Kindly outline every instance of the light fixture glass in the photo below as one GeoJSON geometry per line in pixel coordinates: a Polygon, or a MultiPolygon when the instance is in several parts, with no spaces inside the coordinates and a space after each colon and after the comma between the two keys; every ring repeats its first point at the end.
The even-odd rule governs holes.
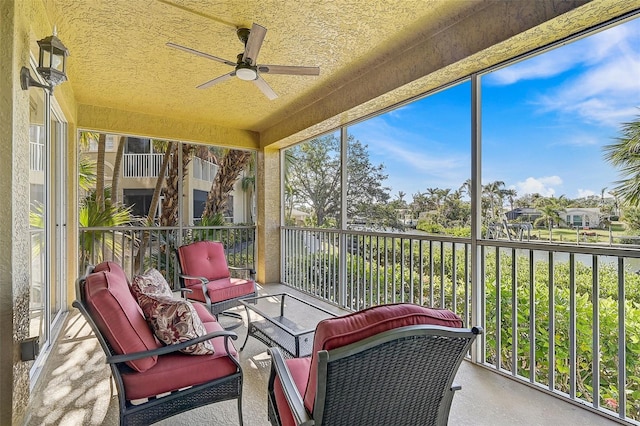
{"type": "Polygon", "coordinates": [[[256,70],[253,69],[248,67],[247,68],[239,67],[236,71],[236,75],[239,79],[247,81],[255,80],[257,78],[257,74],[256,70]]]}
{"type": "Polygon", "coordinates": [[[21,67],[20,80],[22,89],[26,90],[30,87],[40,87],[52,91],[55,86],[67,80],[66,71],[66,58],[70,52],[57,37],[57,32],[54,26],[53,35],[38,41],[39,51],[39,57],[38,66],[36,70],[41,77],[46,81],[46,85],[41,83],[31,77],[28,67],[21,67]]]}
{"type": "Polygon", "coordinates": [[[66,58],[68,55],[68,50],[64,45],[57,37],[57,29],[54,27],[53,35],[45,38],[37,42],[40,48],[39,57],[39,64],[37,68],[38,72],[52,87],[67,80],[66,71],[66,58]]]}

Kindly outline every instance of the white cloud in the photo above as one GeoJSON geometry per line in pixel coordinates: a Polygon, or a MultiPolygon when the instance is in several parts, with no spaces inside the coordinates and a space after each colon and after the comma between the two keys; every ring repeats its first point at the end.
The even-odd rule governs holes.
{"type": "Polygon", "coordinates": [[[552,176],[536,178],[532,177],[528,177],[525,181],[517,182],[515,186],[517,191],[518,196],[524,196],[522,195],[537,193],[546,197],[552,197],[557,191],[552,187],[561,185],[563,181],[559,176],[552,176]]]}
{"type": "Polygon", "coordinates": [[[596,195],[596,194],[594,191],[586,189],[578,189],[578,195],[577,193],[578,198],[584,198],[596,195]]]}
{"type": "Polygon", "coordinates": [[[589,37],[581,41],[545,52],[537,56],[509,66],[499,70],[487,76],[488,82],[500,85],[512,84],[522,80],[539,79],[558,75],[580,64],[588,66],[619,57],[622,51],[624,56],[632,57],[635,55],[633,46],[637,43],[631,40],[638,36],[640,25],[635,22],[612,28],[589,37]]]}
{"type": "MultiPolygon", "coordinates": [[[[369,147],[371,153],[386,160],[381,161],[387,166],[392,162],[399,164],[404,168],[413,169],[419,174],[427,174],[436,175],[466,166],[465,159],[447,153],[437,154],[439,143],[428,139],[423,135],[417,135],[397,127],[389,126],[380,116],[357,126],[356,138],[369,147]],[[425,150],[419,147],[427,145],[433,145],[433,149],[425,150]]],[[[372,159],[373,164],[377,162],[372,159]]]]}
{"type": "Polygon", "coordinates": [[[601,32],[571,44],[567,45],[497,71],[487,76],[487,82],[499,85],[509,85],[525,80],[542,79],[557,76],[570,70],[569,78],[558,86],[549,88],[547,92],[537,97],[532,97],[532,103],[539,106],[542,112],[557,112],[568,115],[575,121],[584,121],[618,127],[619,123],[637,115],[640,102],[640,35],[640,20],[635,20],[601,32]]]}

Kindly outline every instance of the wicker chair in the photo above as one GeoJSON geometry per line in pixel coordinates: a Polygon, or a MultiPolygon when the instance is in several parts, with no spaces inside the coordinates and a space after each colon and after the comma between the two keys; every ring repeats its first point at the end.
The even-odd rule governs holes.
{"type": "Polygon", "coordinates": [[[255,271],[250,268],[228,267],[223,244],[216,241],[200,241],[180,246],[175,253],[177,257],[179,270],[178,274],[181,287],[186,290],[185,297],[204,303],[213,315],[217,317],[224,312],[224,315],[240,318],[235,312],[230,313],[225,311],[240,304],[240,299],[257,296],[255,281],[255,271]],[[239,278],[231,277],[231,271],[245,272],[247,278],[239,278]]]}
{"type": "Polygon", "coordinates": [[[314,340],[314,350],[311,358],[285,359],[277,348],[271,348],[272,364],[268,387],[268,416],[271,424],[280,426],[307,425],[355,426],[360,425],[446,425],[454,393],[461,387],[452,385],[455,375],[476,336],[482,332],[481,328],[463,329],[461,319],[450,311],[430,309],[415,305],[397,304],[376,307],[342,317],[325,320],[318,324],[314,340]]]}
{"type": "Polygon", "coordinates": [[[148,425],[195,408],[221,401],[237,399],[239,426],[243,425],[242,410],[242,390],[243,376],[236,349],[230,339],[237,340],[237,334],[223,329],[203,306],[194,306],[207,331],[206,335],[180,343],[163,346],[154,337],[130,289],[126,275],[120,266],[112,262],[105,262],[87,269],[87,273],[76,281],[76,299],[72,304],[81,312],[92,329],[106,355],[117,390],[119,403],[120,425],[148,425]],[[211,342],[216,352],[211,355],[189,355],[178,351],[207,340],[211,342]]]}

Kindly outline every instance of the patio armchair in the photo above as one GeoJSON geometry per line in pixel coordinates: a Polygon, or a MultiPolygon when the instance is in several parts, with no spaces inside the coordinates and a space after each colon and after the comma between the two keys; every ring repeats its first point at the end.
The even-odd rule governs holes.
{"type": "Polygon", "coordinates": [[[308,425],[354,426],[359,425],[446,425],[454,393],[461,387],[452,385],[455,375],[476,336],[482,332],[481,328],[462,329],[462,320],[451,311],[430,308],[409,304],[392,304],[374,307],[348,315],[324,320],[319,323],[316,329],[311,357],[285,359],[277,348],[269,348],[272,359],[270,377],[268,383],[268,417],[273,426],[308,425]]]}
{"type": "Polygon", "coordinates": [[[199,241],[181,246],[176,250],[177,262],[179,268],[178,275],[181,287],[185,290],[185,297],[205,304],[211,313],[217,317],[221,314],[238,318],[240,314],[225,311],[240,304],[241,299],[256,296],[255,271],[250,268],[228,267],[223,243],[215,241],[199,241]],[[241,272],[245,273],[245,278],[232,277],[231,272],[241,272]]]}
{"type": "MultiPolygon", "coordinates": [[[[168,284],[164,283],[169,294],[157,304],[169,307],[163,313],[173,312],[181,315],[173,317],[175,326],[182,326],[188,321],[199,326],[199,336],[194,338],[185,337],[174,344],[160,344],[158,333],[153,331],[135,296],[128,279],[120,266],[112,262],[104,262],[96,266],[88,268],[86,274],[76,281],[76,300],[72,303],[82,314],[93,331],[105,354],[118,392],[120,425],[147,425],[195,408],[221,401],[237,399],[239,422],[242,426],[242,388],[243,376],[236,349],[231,341],[237,339],[237,334],[225,330],[203,306],[173,298],[168,284]],[[195,355],[198,345],[207,345],[207,354],[195,355]],[[174,304],[189,308],[190,315],[184,314],[174,304]]],[[[170,330],[170,336],[175,337],[174,330],[170,330]]]]}

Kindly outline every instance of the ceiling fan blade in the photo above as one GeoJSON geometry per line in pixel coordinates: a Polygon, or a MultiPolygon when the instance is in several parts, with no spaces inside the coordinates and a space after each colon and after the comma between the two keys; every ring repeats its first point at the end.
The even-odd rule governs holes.
{"type": "Polygon", "coordinates": [[[316,76],[320,74],[320,68],[318,67],[291,66],[274,65],[258,65],[258,71],[262,73],[275,74],[298,75],[307,75],[316,76]]]}
{"type": "Polygon", "coordinates": [[[229,65],[235,67],[236,63],[202,52],[198,51],[194,49],[176,44],[171,42],[166,42],[166,46],[170,47],[200,56],[209,59],[229,65]]]}
{"type": "Polygon", "coordinates": [[[254,65],[256,63],[257,57],[265,37],[267,30],[263,27],[255,23],[253,23],[248,39],[246,43],[244,54],[242,59],[246,64],[247,62],[251,65],[254,65]]]}
{"type": "Polygon", "coordinates": [[[215,78],[200,85],[195,88],[199,89],[205,89],[210,87],[214,85],[227,80],[235,76],[235,71],[231,72],[215,78]]]}
{"type": "Polygon", "coordinates": [[[267,82],[258,75],[257,77],[253,82],[258,86],[265,96],[271,100],[275,100],[278,96],[273,90],[267,83],[267,82]]]}

